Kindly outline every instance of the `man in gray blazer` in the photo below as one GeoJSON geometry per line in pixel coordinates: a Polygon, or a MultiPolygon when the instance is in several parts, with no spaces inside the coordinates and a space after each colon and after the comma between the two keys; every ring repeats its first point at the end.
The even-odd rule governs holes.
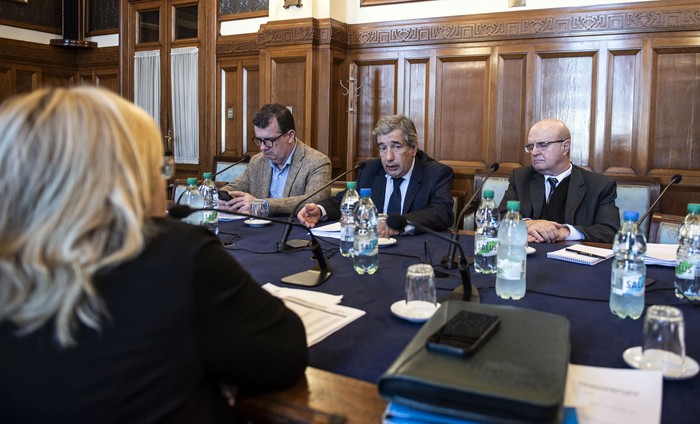
{"type": "Polygon", "coordinates": [[[572,165],[570,161],[570,132],[564,123],[556,119],[544,119],[534,124],[529,133],[525,151],[531,154],[532,165],[515,169],[509,179],[509,186],[499,206],[502,217],[505,213],[508,200],[519,200],[521,204],[521,216],[525,218],[528,231],[528,242],[555,242],[565,240],[583,240],[611,244],[620,225],[618,208],[615,204],[616,194],[616,182],[606,176],[594,173],[572,165]]]}
{"type": "MultiPolygon", "coordinates": [[[[253,140],[260,148],[261,152],[252,157],[244,172],[231,182],[222,188],[232,196],[230,200],[219,200],[220,209],[232,211],[249,212],[252,201],[263,198],[268,204],[269,215],[288,215],[294,213],[294,206],[329,182],[331,178],[331,162],[327,156],[303,143],[295,137],[294,119],[291,113],[285,106],[278,104],[266,104],[253,116],[253,121],[255,136],[253,140]]],[[[309,201],[320,201],[329,198],[332,190],[328,187],[310,198],[309,201]]]]}

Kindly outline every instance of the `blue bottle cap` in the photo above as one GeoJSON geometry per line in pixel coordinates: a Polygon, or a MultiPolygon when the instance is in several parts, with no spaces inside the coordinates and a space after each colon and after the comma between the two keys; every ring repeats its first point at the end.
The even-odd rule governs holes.
{"type": "Polygon", "coordinates": [[[515,200],[511,200],[507,202],[507,209],[510,210],[514,210],[519,211],[520,209],[520,201],[515,200]]]}
{"type": "Polygon", "coordinates": [[[190,185],[195,185],[197,182],[197,178],[195,177],[191,177],[187,178],[187,184],[190,185]]]}
{"type": "Polygon", "coordinates": [[[636,211],[624,211],[623,218],[626,221],[637,221],[639,217],[639,213],[636,211]]]}
{"type": "Polygon", "coordinates": [[[366,197],[370,197],[372,192],[371,189],[372,188],[361,188],[360,191],[360,196],[366,197]]]}

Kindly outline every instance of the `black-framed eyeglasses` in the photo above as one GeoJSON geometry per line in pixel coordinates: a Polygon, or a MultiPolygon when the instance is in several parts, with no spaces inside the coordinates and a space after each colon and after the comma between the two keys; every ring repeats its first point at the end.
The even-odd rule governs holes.
{"type": "Polygon", "coordinates": [[[536,147],[540,150],[546,150],[549,146],[550,144],[557,143],[561,143],[568,140],[569,139],[561,139],[563,140],[550,141],[546,141],[542,142],[532,143],[525,145],[524,149],[526,153],[531,153],[534,149],[536,147]]]}
{"type": "Polygon", "coordinates": [[[272,147],[274,142],[276,142],[279,138],[288,133],[289,132],[285,132],[276,137],[272,138],[263,138],[253,137],[252,140],[259,147],[262,143],[266,148],[270,148],[272,147]]]}

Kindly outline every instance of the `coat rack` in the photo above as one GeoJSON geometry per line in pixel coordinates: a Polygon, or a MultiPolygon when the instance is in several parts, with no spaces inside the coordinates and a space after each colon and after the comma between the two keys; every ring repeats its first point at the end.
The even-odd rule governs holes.
{"type": "Polygon", "coordinates": [[[356,67],[354,63],[350,63],[349,76],[347,88],[343,83],[341,79],[340,84],[344,90],[343,95],[348,97],[348,105],[347,112],[351,113],[355,112],[356,101],[359,94],[359,90],[363,84],[361,84],[355,88],[356,80],[356,67]]]}

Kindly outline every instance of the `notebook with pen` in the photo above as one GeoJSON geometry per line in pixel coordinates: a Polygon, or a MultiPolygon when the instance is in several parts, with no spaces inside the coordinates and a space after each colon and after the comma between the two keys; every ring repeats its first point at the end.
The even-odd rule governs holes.
{"type": "Polygon", "coordinates": [[[614,253],[612,249],[608,249],[589,246],[581,244],[575,244],[577,245],[568,246],[559,250],[547,253],[547,257],[549,258],[587,265],[594,265],[614,256],[614,253]]]}

